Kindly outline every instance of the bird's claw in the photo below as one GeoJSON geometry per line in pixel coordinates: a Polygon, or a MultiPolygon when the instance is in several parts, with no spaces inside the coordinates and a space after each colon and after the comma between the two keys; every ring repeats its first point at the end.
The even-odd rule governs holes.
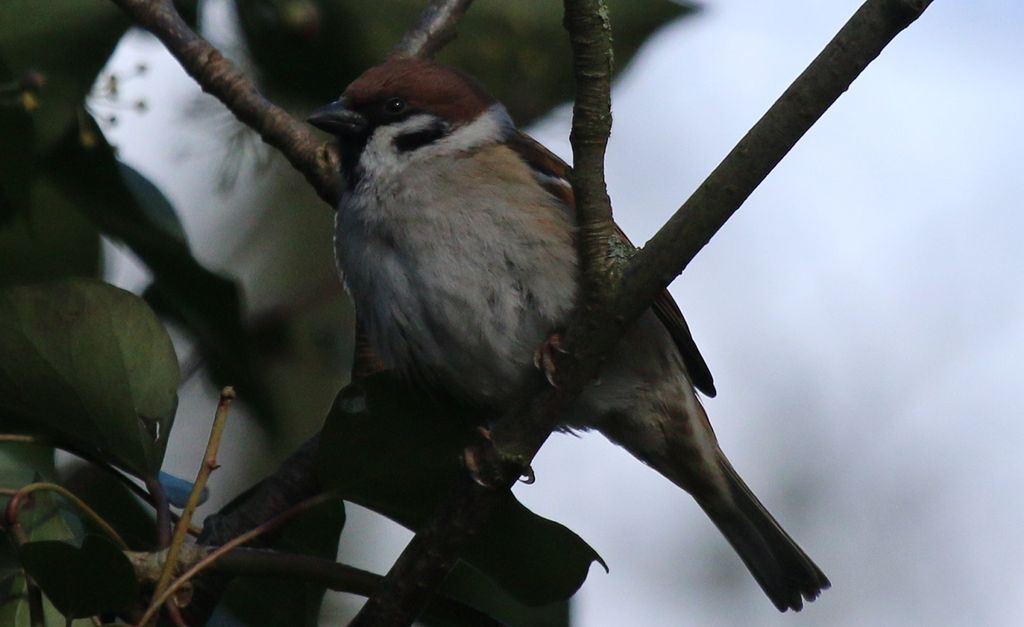
{"type": "MultiPolygon", "coordinates": [[[[502,473],[495,465],[493,443],[490,430],[483,427],[476,427],[477,440],[464,448],[462,456],[463,463],[475,483],[482,487],[490,489],[501,487],[503,482],[502,473]],[[493,459],[488,460],[489,455],[493,459]]],[[[536,479],[535,474],[531,466],[528,465],[520,471],[519,481],[525,484],[533,484],[536,479]]]]}
{"type": "Polygon", "coordinates": [[[561,345],[562,339],[559,333],[553,333],[548,337],[534,353],[533,359],[535,368],[543,371],[548,382],[551,386],[557,388],[554,376],[556,369],[555,357],[554,353],[567,354],[567,352],[561,345]]]}
{"type": "Polygon", "coordinates": [[[494,488],[493,484],[488,480],[483,478],[483,469],[484,465],[482,461],[484,446],[493,446],[490,440],[490,429],[482,427],[476,427],[477,441],[467,446],[462,452],[462,462],[469,471],[469,476],[473,478],[473,483],[482,488],[494,488]]]}

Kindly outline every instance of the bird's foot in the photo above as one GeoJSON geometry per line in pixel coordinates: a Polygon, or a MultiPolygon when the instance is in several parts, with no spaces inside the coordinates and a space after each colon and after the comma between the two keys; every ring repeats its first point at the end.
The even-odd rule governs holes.
{"type": "Polygon", "coordinates": [[[561,347],[562,341],[561,335],[557,333],[553,333],[548,337],[534,353],[534,366],[538,369],[543,371],[547,380],[551,386],[557,388],[554,376],[556,371],[556,363],[555,361],[556,353],[567,354],[566,350],[561,347]]]}
{"type": "MultiPolygon", "coordinates": [[[[493,489],[501,487],[506,481],[508,465],[501,463],[493,444],[490,430],[484,427],[476,427],[476,440],[466,446],[462,455],[463,462],[473,481],[484,488],[493,489]]],[[[531,466],[527,465],[519,471],[519,480],[527,484],[532,484],[535,480],[535,475],[531,466]]]]}

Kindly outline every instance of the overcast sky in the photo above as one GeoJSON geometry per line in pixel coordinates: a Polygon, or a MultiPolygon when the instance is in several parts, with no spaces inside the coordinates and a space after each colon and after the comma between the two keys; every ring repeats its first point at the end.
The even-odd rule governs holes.
{"type": "MultiPolygon", "coordinates": [[[[894,42],[801,142],[672,287],[716,378],[719,396],[705,404],[728,456],[753,489],[829,576],[834,587],[799,615],[779,615],[690,498],[598,436],[552,438],[534,465],[539,481],[516,492],[529,506],[577,531],[605,557],[612,573],[595,568],[574,602],[574,622],[582,627],[712,625],[1019,625],[1024,615],[1024,505],[1021,500],[1024,374],[1024,214],[1019,207],[1024,129],[1024,5],[1003,0],[964,2],[937,0],[924,17],[894,42]]],[[[697,17],[665,28],[646,45],[614,90],[615,123],[608,159],[608,178],[617,218],[635,242],[649,237],[860,5],[850,0],[721,1],[697,17]]],[[[174,190],[172,129],[159,127],[175,115],[155,106],[144,133],[130,123],[117,130],[123,156],[163,184],[176,200],[204,190],[174,190]]],[[[148,54],[154,69],[146,87],[168,102],[192,89],[170,61],[161,62],[139,38],[122,55],[148,54]]],[[[568,112],[561,109],[533,130],[539,139],[567,158],[568,112]]],[[[203,242],[203,216],[185,215],[190,235],[203,242]]],[[[391,557],[385,550],[365,564],[385,571],[391,557]]],[[[347,533],[377,524],[357,515],[347,533]]],[[[396,552],[406,536],[399,534],[384,543],[396,552]]]]}

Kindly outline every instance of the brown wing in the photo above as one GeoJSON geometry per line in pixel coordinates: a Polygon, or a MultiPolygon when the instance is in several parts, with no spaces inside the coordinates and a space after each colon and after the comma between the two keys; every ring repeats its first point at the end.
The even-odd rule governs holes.
{"type": "MultiPolygon", "coordinates": [[[[716,395],[712,374],[694,341],[687,324],[678,306],[666,288],[657,296],[652,305],[654,311],[669,332],[683,359],[695,387],[709,397],[716,395]]],[[[575,203],[573,191],[569,181],[570,167],[563,161],[531,137],[522,132],[518,132],[510,139],[509,144],[534,170],[541,185],[567,207],[574,211],[575,203]]],[[[618,235],[625,241],[631,244],[627,237],[617,225],[618,235]]]]}

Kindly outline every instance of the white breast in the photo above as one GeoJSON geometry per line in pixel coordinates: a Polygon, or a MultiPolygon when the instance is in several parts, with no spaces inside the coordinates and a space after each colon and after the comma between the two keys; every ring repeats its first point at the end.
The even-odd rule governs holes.
{"type": "Polygon", "coordinates": [[[390,144],[395,134],[388,128],[377,129],[362,158],[363,176],[355,190],[345,196],[337,216],[335,241],[338,263],[375,350],[392,367],[425,373],[475,400],[491,403],[512,392],[520,379],[532,371],[532,353],[549,334],[560,329],[575,299],[576,254],[566,211],[536,183],[530,170],[511,150],[494,142],[509,124],[503,108],[455,131],[440,141],[410,153],[396,153],[390,144]]]}

